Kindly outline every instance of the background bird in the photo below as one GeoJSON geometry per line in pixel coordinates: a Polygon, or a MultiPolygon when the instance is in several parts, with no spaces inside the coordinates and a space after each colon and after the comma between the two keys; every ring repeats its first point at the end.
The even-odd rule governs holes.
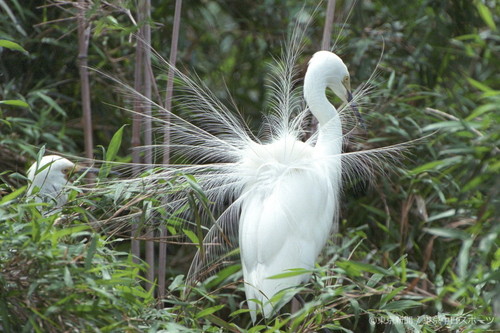
{"type": "Polygon", "coordinates": [[[53,208],[60,208],[68,201],[68,194],[65,188],[72,185],[71,177],[77,173],[88,172],[97,172],[97,169],[83,167],[72,162],[67,159],[57,155],[47,155],[32,164],[28,170],[27,175],[29,183],[27,195],[35,197],[35,202],[40,203],[44,202],[52,204],[53,208]]]}

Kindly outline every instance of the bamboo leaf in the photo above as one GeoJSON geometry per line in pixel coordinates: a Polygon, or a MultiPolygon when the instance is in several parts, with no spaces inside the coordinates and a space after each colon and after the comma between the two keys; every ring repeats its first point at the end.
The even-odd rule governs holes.
{"type": "Polygon", "coordinates": [[[452,156],[454,157],[447,158],[440,160],[430,162],[420,166],[408,172],[411,175],[413,175],[432,170],[438,170],[454,165],[458,163],[462,160],[462,156],[452,156]]]}
{"type": "Polygon", "coordinates": [[[2,100],[1,102],[0,100],[0,104],[8,105],[13,106],[21,107],[26,108],[30,108],[29,104],[21,100],[2,100]]]}
{"type": "Polygon", "coordinates": [[[338,261],[336,264],[338,267],[343,269],[348,275],[353,276],[361,276],[363,272],[367,272],[377,274],[389,275],[388,271],[380,267],[373,265],[354,261],[346,260],[342,261],[338,261]]]}
{"type": "Polygon", "coordinates": [[[127,125],[123,125],[113,136],[108,147],[106,154],[106,161],[112,161],[114,160],[121,145],[124,129],[127,125]]]}
{"type": "Polygon", "coordinates": [[[192,231],[187,229],[183,229],[183,231],[188,238],[190,239],[193,244],[197,244],[199,247],[200,241],[196,234],[192,231]]]}
{"type": "Polygon", "coordinates": [[[423,230],[426,232],[436,236],[455,239],[460,239],[465,240],[471,237],[470,236],[467,232],[455,229],[443,228],[424,228],[423,230]]]}
{"type": "Polygon", "coordinates": [[[460,251],[458,255],[458,263],[457,268],[458,274],[461,278],[465,279],[467,276],[469,264],[470,254],[470,250],[473,244],[473,239],[469,238],[465,239],[463,243],[460,251]]]}
{"type": "Polygon", "coordinates": [[[465,119],[468,121],[472,120],[484,114],[489,112],[498,110],[498,105],[494,103],[489,103],[491,104],[484,104],[479,106],[468,116],[465,119]]]}
{"type": "Polygon", "coordinates": [[[73,280],[71,276],[71,274],[68,268],[69,267],[65,267],[64,272],[64,281],[66,286],[70,288],[72,288],[74,285],[73,280]]]}
{"type": "Polygon", "coordinates": [[[469,77],[468,76],[467,80],[470,84],[479,90],[483,91],[484,92],[493,92],[494,90],[486,85],[480,82],[469,77]]]}
{"type": "Polygon", "coordinates": [[[269,279],[281,279],[285,278],[292,277],[304,274],[310,274],[312,270],[308,270],[303,268],[293,268],[295,269],[290,269],[286,271],[288,272],[277,274],[266,278],[269,279]]]}
{"type": "Polygon", "coordinates": [[[412,308],[416,307],[421,306],[421,303],[417,301],[411,300],[398,300],[388,303],[381,307],[381,310],[392,311],[401,311],[412,308]]]}
{"type": "Polygon", "coordinates": [[[44,93],[40,91],[37,91],[33,94],[35,95],[42,99],[44,101],[50,106],[63,116],[67,116],[66,112],[61,108],[53,98],[44,93]]]}
{"type": "Polygon", "coordinates": [[[85,260],[85,269],[87,270],[91,268],[93,258],[96,252],[98,240],[100,238],[96,235],[95,234],[92,238],[92,240],[88,249],[87,254],[85,260]]]}
{"type": "Polygon", "coordinates": [[[10,202],[11,201],[15,199],[19,196],[26,190],[26,186],[24,186],[20,188],[9,194],[8,194],[1,198],[0,202],[0,206],[10,202]]]}
{"type": "Polygon", "coordinates": [[[2,39],[0,39],[0,47],[8,48],[9,49],[18,51],[28,54],[28,53],[22,46],[17,43],[8,40],[2,39]]]}
{"type": "Polygon", "coordinates": [[[489,8],[481,1],[475,1],[475,4],[478,11],[481,17],[488,27],[492,30],[496,30],[496,27],[494,19],[492,14],[489,8]]]}
{"type": "Polygon", "coordinates": [[[111,170],[111,164],[107,162],[113,161],[116,157],[118,151],[121,145],[123,134],[124,129],[126,125],[124,125],[117,131],[116,131],[111,140],[106,153],[106,162],[103,166],[99,172],[99,178],[107,178],[111,170]]]}
{"type": "Polygon", "coordinates": [[[207,308],[199,312],[195,315],[195,318],[198,319],[209,315],[218,311],[223,308],[224,308],[225,305],[223,304],[207,308]]]}

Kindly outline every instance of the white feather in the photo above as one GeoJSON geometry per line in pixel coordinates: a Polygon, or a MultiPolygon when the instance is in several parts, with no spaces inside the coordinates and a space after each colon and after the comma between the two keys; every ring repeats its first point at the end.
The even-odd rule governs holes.
{"type": "MultiPolygon", "coordinates": [[[[347,103],[338,112],[326,97],[325,90],[330,87],[344,102],[348,97],[347,68],[341,59],[331,52],[321,51],[313,55],[304,82],[304,97],[312,113],[319,120],[320,128],[308,141],[302,142],[305,132],[301,126],[309,111],[302,107],[301,89],[295,88],[296,70],[295,66],[300,53],[301,29],[296,29],[289,44],[285,46],[285,54],[273,69],[271,109],[263,125],[263,136],[255,138],[237,114],[226,107],[203,84],[195,82],[180,71],[176,71],[176,76],[184,86],[176,91],[178,110],[185,110],[187,116],[172,113],[118,81],[131,95],[155,106],[161,114],[170,113],[170,121],[164,121],[162,117],[153,118],[159,125],[159,131],[164,126],[170,126],[171,139],[168,150],[186,158],[192,163],[181,165],[171,165],[148,176],[119,181],[121,186],[125,183],[138,184],[142,193],[153,193],[163,190],[162,182],[182,173],[194,175],[210,201],[225,210],[211,227],[203,242],[204,246],[195,256],[187,278],[188,284],[202,279],[207,271],[214,271],[229,251],[239,245],[247,300],[254,322],[259,306],[250,299],[256,299],[263,304],[263,315],[267,317],[280,308],[268,301],[280,291],[307,281],[310,273],[279,279],[268,278],[295,268],[311,270],[330,233],[337,225],[342,179],[369,175],[380,167],[380,162],[390,159],[406,145],[342,154],[343,130],[348,133],[356,126],[348,112],[350,108],[347,103]],[[229,199],[232,203],[224,208],[229,199]]],[[[169,206],[179,207],[186,203],[185,197],[169,194],[169,206]]],[[[364,86],[353,99],[358,100],[368,88],[364,86]]]]}
{"type": "Polygon", "coordinates": [[[69,172],[75,168],[75,164],[63,157],[55,155],[43,156],[40,161],[32,164],[28,170],[27,175],[29,183],[27,194],[29,196],[33,195],[35,188],[39,188],[35,195],[34,193],[36,203],[46,202],[53,203],[56,209],[62,206],[67,202],[68,196],[64,189],[66,186],[71,185],[67,178],[69,172]]]}

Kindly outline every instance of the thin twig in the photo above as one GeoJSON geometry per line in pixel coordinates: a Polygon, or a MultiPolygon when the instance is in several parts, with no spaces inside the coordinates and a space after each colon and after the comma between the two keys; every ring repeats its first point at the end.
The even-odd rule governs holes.
{"type": "MultiPolygon", "coordinates": [[[[452,115],[436,109],[427,107],[427,108],[424,109],[426,113],[440,116],[440,117],[448,119],[454,121],[460,121],[460,119],[452,115]]],[[[483,137],[484,136],[481,132],[476,129],[471,127],[470,130],[474,133],[479,137],[483,137]]]]}

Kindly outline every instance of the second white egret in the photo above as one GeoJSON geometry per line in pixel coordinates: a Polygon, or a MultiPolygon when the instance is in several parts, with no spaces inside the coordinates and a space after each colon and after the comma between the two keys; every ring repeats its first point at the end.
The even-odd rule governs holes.
{"type": "Polygon", "coordinates": [[[41,203],[43,202],[52,204],[53,208],[60,208],[67,202],[68,198],[67,187],[72,185],[71,177],[76,173],[87,172],[98,172],[98,169],[84,167],[76,164],[63,157],[56,155],[48,155],[42,157],[40,160],[33,163],[28,170],[27,175],[29,183],[27,194],[29,196],[34,196],[36,202],[41,203]]]}

